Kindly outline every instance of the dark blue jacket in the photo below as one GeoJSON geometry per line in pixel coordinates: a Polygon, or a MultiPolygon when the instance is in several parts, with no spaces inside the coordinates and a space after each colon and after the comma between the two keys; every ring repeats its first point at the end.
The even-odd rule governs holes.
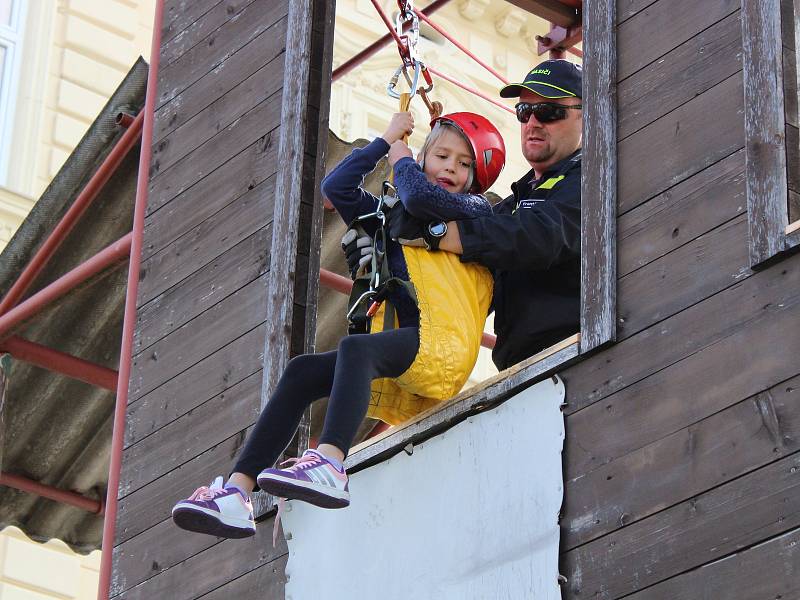
{"type": "Polygon", "coordinates": [[[513,194],[493,207],[493,215],[459,222],[458,226],[463,249],[462,261],[479,263],[492,270],[495,282],[493,301],[497,342],[492,358],[499,369],[504,369],[579,331],[580,323],[580,222],[581,172],[579,151],[555,165],[537,180],[532,170],[512,186],[513,194]],[[549,190],[547,182],[562,175],[561,179],[549,190]]]}
{"type": "MultiPolygon", "coordinates": [[[[410,158],[403,158],[394,164],[394,181],[402,206],[397,206],[391,210],[405,209],[414,217],[426,221],[444,221],[464,219],[491,215],[491,206],[484,196],[469,194],[453,194],[427,180],[419,164],[410,158]]],[[[379,199],[361,187],[364,179],[376,166],[378,162],[389,151],[389,144],[379,136],[364,148],[357,148],[337,165],[322,181],[322,192],[331,202],[346,224],[350,224],[358,216],[374,212],[379,199]]],[[[418,325],[418,311],[415,304],[404,289],[399,289],[388,297],[396,309],[399,324],[401,327],[418,325]]],[[[392,275],[408,281],[408,271],[402,249],[398,243],[388,240],[387,255],[392,275]]],[[[369,220],[361,223],[366,232],[373,237],[377,227],[377,221],[369,220]]]]}

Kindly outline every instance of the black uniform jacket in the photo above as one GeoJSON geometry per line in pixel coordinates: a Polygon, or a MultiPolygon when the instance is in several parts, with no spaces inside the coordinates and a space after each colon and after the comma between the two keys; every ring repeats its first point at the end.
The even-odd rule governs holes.
{"type": "Polygon", "coordinates": [[[537,180],[532,170],[512,186],[513,195],[494,206],[493,216],[457,221],[463,250],[461,261],[479,263],[492,270],[495,282],[493,302],[497,343],[493,353],[493,360],[499,369],[504,369],[579,331],[580,315],[580,210],[581,179],[580,150],[553,166],[537,180]]]}

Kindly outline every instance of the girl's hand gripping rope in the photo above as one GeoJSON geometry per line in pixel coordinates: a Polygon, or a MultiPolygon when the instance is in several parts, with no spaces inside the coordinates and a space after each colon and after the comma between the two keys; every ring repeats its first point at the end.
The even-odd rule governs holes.
{"type": "Polygon", "coordinates": [[[398,140],[391,145],[388,154],[388,162],[393,167],[396,162],[405,157],[413,158],[413,154],[405,142],[398,140]]]}
{"type": "Polygon", "coordinates": [[[413,133],[414,125],[414,119],[412,113],[408,112],[398,112],[393,115],[385,132],[382,136],[385,141],[391,146],[396,142],[413,133]]]}

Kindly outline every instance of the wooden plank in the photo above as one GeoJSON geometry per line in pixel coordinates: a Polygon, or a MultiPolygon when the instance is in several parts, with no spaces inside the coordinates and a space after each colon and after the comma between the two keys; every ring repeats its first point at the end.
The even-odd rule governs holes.
{"type": "Polygon", "coordinates": [[[619,110],[618,138],[623,139],[716,85],[742,69],[741,42],[741,28],[738,10],[685,42],[662,57],[657,66],[640,70],[622,81],[618,86],[619,110]]]}
{"type": "Polygon", "coordinates": [[[560,373],[567,385],[568,404],[567,411],[571,413],[641,380],[727,337],[749,323],[766,321],[785,311],[793,311],[800,300],[800,272],[798,258],[793,257],[755,277],[749,277],[667,320],[645,330],[609,348],[596,360],[585,360],[560,373]]]}
{"type": "Polygon", "coordinates": [[[223,0],[197,0],[189,2],[188,0],[166,0],[164,3],[162,29],[161,33],[162,37],[162,45],[166,43],[189,27],[204,15],[223,0]]]}
{"type": "Polygon", "coordinates": [[[797,575],[797,566],[800,562],[800,528],[790,532],[668,580],[629,596],[627,600],[694,600],[698,598],[735,598],[739,600],[759,600],[767,598],[779,599],[800,597],[800,579],[797,575]]]}
{"type": "MultiPolygon", "coordinates": [[[[146,259],[244,195],[252,191],[275,174],[277,166],[276,159],[277,148],[273,141],[276,130],[272,132],[235,156],[222,167],[213,171],[197,185],[191,187],[172,199],[167,200],[168,207],[164,210],[158,211],[165,205],[158,200],[155,201],[145,221],[144,243],[142,260],[146,259]]],[[[270,181],[269,187],[263,191],[268,198],[268,190],[274,190],[274,181],[270,181]]]]}
{"type": "Polygon", "coordinates": [[[740,0],[718,0],[714,2],[697,2],[693,0],[660,0],[619,25],[617,33],[618,47],[618,59],[617,74],[620,82],[653,62],[717,22],[728,16],[740,8],[740,0]]]}
{"type": "Polygon", "coordinates": [[[223,2],[219,2],[191,24],[176,35],[170,35],[167,39],[162,38],[160,58],[160,64],[165,67],[173,62],[192,48],[203,41],[216,30],[233,18],[254,0],[227,0],[223,2]]]}
{"type": "Polygon", "coordinates": [[[264,56],[276,56],[280,52],[275,47],[276,43],[282,43],[285,38],[286,21],[285,16],[268,29],[222,63],[211,72],[205,75],[191,86],[177,95],[168,103],[159,108],[155,113],[154,132],[154,140],[158,141],[170,132],[182,125],[201,111],[227,94],[240,83],[265,65],[264,56]],[[276,31],[284,29],[284,36],[271,35],[276,31]]]}
{"type": "Polygon", "coordinates": [[[129,387],[132,397],[141,397],[193,366],[264,322],[264,316],[261,311],[268,293],[267,285],[269,273],[265,274],[229,296],[188,323],[172,332],[151,346],[144,352],[134,357],[132,363],[132,374],[129,387]]]}
{"type": "Polygon", "coordinates": [[[236,456],[244,444],[246,435],[251,431],[247,430],[235,435],[202,454],[193,458],[154,482],[120,498],[116,538],[115,542],[119,545],[155,527],[163,521],[171,522],[170,511],[178,499],[188,497],[199,485],[207,485],[218,475],[228,473],[236,456]]]}
{"type": "Polygon", "coordinates": [[[568,416],[567,423],[569,433],[565,443],[565,477],[569,480],[577,479],[611,462],[706,418],[761,391],[765,382],[784,381],[794,376],[798,366],[791,361],[774,359],[775,339],[785,339],[780,351],[788,357],[800,351],[800,336],[786,336],[785,332],[795,326],[796,315],[787,313],[764,324],[760,321],[745,326],[714,344],[658,372],[623,390],[568,416]],[[716,373],[724,373],[725,377],[709,376],[716,373]]]}
{"type": "MultiPolygon", "coordinates": [[[[564,598],[615,598],[640,590],[673,576],[798,527],[800,523],[800,456],[796,453],[715,489],[681,503],[648,519],[623,528],[612,534],[567,554],[562,559],[562,570],[568,579],[564,598]]],[[[748,449],[747,441],[729,456],[748,449]]],[[[691,598],[698,598],[697,590],[692,590],[691,598]]],[[[743,597],[737,594],[721,598],[743,597]]],[[[652,598],[644,593],[641,598],[652,598]]]]}
{"type": "Polygon", "coordinates": [[[796,42],[795,21],[794,8],[795,0],[780,0],[781,37],[782,44],[785,48],[794,51],[796,42]]]}
{"type": "Polygon", "coordinates": [[[348,472],[355,472],[386,459],[402,450],[410,444],[418,444],[474,414],[496,406],[526,388],[554,374],[579,355],[579,338],[574,336],[504,371],[473,388],[468,389],[451,400],[432,408],[405,424],[390,429],[380,435],[352,448],[345,462],[348,472]]]}
{"type": "Polygon", "coordinates": [[[254,424],[259,414],[260,373],[256,372],[240,382],[198,406],[141,440],[125,449],[123,456],[125,467],[120,483],[120,489],[127,495],[179,466],[190,457],[197,456],[254,424]]]}
{"type": "Polygon", "coordinates": [[[235,598],[243,600],[252,599],[284,599],[284,590],[287,576],[285,575],[288,558],[288,553],[256,569],[224,586],[206,595],[202,596],[202,600],[229,600],[235,598]]]}
{"type": "Polygon", "coordinates": [[[618,221],[618,269],[620,277],[644,266],[744,212],[746,205],[744,177],[744,151],[741,149],[730,156],[621,216],[618,221]]]}
{"type": "Polygon", "coordinates": [[[508,0],[508,3],[514,5],[543,19],[561,27],[575,27],[581,25],[580,16],[576,10],[571,8],[556,0],[508,0]]]}
{"type": "Polygon", "coordinates": [[[787,123],[798,128],[798,90],[796,66],[796,56],[794,51],[783,47],[782,52],[783,76],[785,109],[785,119],[787,123]]]}
{"type": "Polygon", "coordinates": [[[583,124],[582,200],[581,207],[582,222],[581,235],[581,286],[580,349],[583,354],[616,339],[616,257],[617,161],[616,46],[614,20],[616,0],[600,0],[588,4],[584,16],[584,60],[583,64],[585,97],[583,124]]]}
{"type": "Polygon", "coordinates": [[[746,245],[741,242],[747,237],[747,219],[745,215],[741,215],[621,279],[618,283],[619,297],[619,339],[625,339],[744,279],[752,274],[749,265],[746,245]]]}
{"type": "Polygon", "coordinates": [[[571,549],[638,521],[772,462],[778,458],[796,453],[800,448],[800,411],[797,404],[800,388],[792,381],[776,386],[602,466],[589,473],[567,481],[562,522],[562,549],[571,549]]]}
{"type": "Polygon", "coordinates": [[[785,150],[787,161],[787,169],[786,176],[788,189],[796,192],[800,191],[800,160],[800,138],[797,127],[793,126],[787,122],[785,128],[785,150]]]}
{"type": "Polygon", "coordinates": [[[800,221],[796,221],[787,226],[787,227],[785,232],[787,236],[797,231],[800,231],[800,221]]]}
{"type": "Polygon", "coordinates": [[[616,20],[617,24],[620,24],[658,1],[659,0],[618,0],[616,20]]]}
{"type": "Polygon", "coordinates": [[[140,308],[137,312],[137,325],[134,337],[134,356],[234,292],[264,274],[269,266],[268,244],[271,237],[271,227],[259,230],[190,276],[179,285],[175,286],[140,308]]]}
{"type": "MultiPolygon", "coordinates": [[[[275,41],[274,46],[279,53],[263,67],[227,93],[203,109],[186,122],[174,129],[154,144],[151,164],[158,164],[161,171],[165,170],[196,148],[200,146],[248,112],[263,102],[280,89],[282,83],[283,63],[283,54],[279,36],[285,36],[285,32],[269,32],[262,33],[275,41]]],[[[278,24],[286,24],[283,20],[278,24]]]]}
{"type": "Polygon", "coordinates": [[[279,542],[276,548],[272,548],[271,537],[271,526],[257,528],[257,534],[251,538],[226,540],[201,553],[194,556],[125,591],[117,596],[121,600],[151,600],[155,598],[168,598],[172,600],[192,600],[216,589],[224,582],[240,577],[287,554],[288,550],[284,541],[279,542]]]}
{"type": "Polygon", "coordinates": [[[150,187],[152,193],[158,198],[170,193],[176,195],[204,178],[208,174],[275,129],[280,125],[280,116],[276,101],[282,93],[278,91],[227,127],[174,163],[162,169],[157,159],[151,166],[150,187]]]}
{"type": "Polygon", "coordinates": [[[226,253],[231,251],[238,243],[262,229],[271,229],[272,213],[271,206],[266,195],[272,192],[272,180],[268,180],[268,185],[261,185],[225,208],[158,252],[148,257],[142,264],[143,274],[136,303],[141,307],[226,253]],[[237,208],[244,209],[236,213],[237,208]]]}
{"type": "Polygon", "coordinates": [[[785,133],[785,116],[783,89],[780,8],[780,0],[742,0],[742,28],[744,59],[744,114],[746,149],[748,210],[750,217],[750,265],[757,267],[784,249],[783,231],[787,222],[787,187],[785,133]]]}
{"type": "Polygon", "coordinates": [[[126,447],[195,407],[201,403],[222,392],[261,368],[263,340],[265,327],[261,325],[243,335],[150,393],[142,397],[131,396],[126,423],[126,447]]]}
{"type": "Polygon", "coordinates": [[[742,78],[740,74],[726,80],[618,143],[619,177],[619,213],[622,214],[727,156],[742,147],[744,138],[742,109],[742,78]]]}
{"type": "Polygon", "coordinates": [[[785,233],[788,236],[796,231],[796,225],[800,219],[800,194],[790,189],[789,192],[789,219],[790,225],[788,225],[785,233]]]}
{"type": "Polygon", "coordinates": [[[226,23],[206,39],[204,43],[194,47],[163,69],[159,69],[158,78],[158,96],[156,102],[156,110],[171,100],[178,94],[218,67],[226,60],[286,15],[286,0],[255,0],[233,19],[226,23]]]}
{"type": "Polygon", "coordinates": [[[310,70],[313,17],[313,5],[311,0],[299,0],[291,3],[289,8],[286,59],[280,121],[288,125],[281,128],[277,154],[282,158],[276,181],[271,266],[266,304],[267,327],[263,351],[264,360],[261,407],[265,406],[289,359],[290,343],[298,235],[297,228],[303,176],[302,159],[306,151],[305,144],[306,128],[317,124],[307,122],[308,74],[310,70]],[[307,75],[298,77],[298,73],[307,75]]]}

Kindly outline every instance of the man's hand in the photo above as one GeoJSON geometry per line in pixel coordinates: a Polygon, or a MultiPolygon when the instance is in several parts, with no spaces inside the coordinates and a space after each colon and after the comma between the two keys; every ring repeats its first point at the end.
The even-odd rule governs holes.
{"type": "Polygon", "coordinates": [[[412,134],[414,127],[414,119],[412,113],[408,112],[398,112],[393,115],[386,131],[382,136],[389,145],[393,145],[396,141],[401,140],[404,136],[412,134]]]}
{"type": "Polygon", "coordinates": [[[341,241],[342,248],[345,254],[351,279],[355,280],[363,269],[367,268],[373,256],[373,239],[368,235],[359,227],[351,227],[345,233],[341,241]]]}
{"type": "Polygon", "coordinates": [[[437,250],[439,239],[430,235],[427,223],[410,215],[402,206],[399,206],[389,212],[387,218],[387,230],[390,238],[403,245],[412,246],[423,247],[429,250],[437,250]]]}
{"type": "Polygon", "coordinates": [[[388,162],[393,167],[396,162],[403,158],[408,157],[413,158],[413,154],[405,142],[398,140],[392,144],[388,153],[388,162]]]}

